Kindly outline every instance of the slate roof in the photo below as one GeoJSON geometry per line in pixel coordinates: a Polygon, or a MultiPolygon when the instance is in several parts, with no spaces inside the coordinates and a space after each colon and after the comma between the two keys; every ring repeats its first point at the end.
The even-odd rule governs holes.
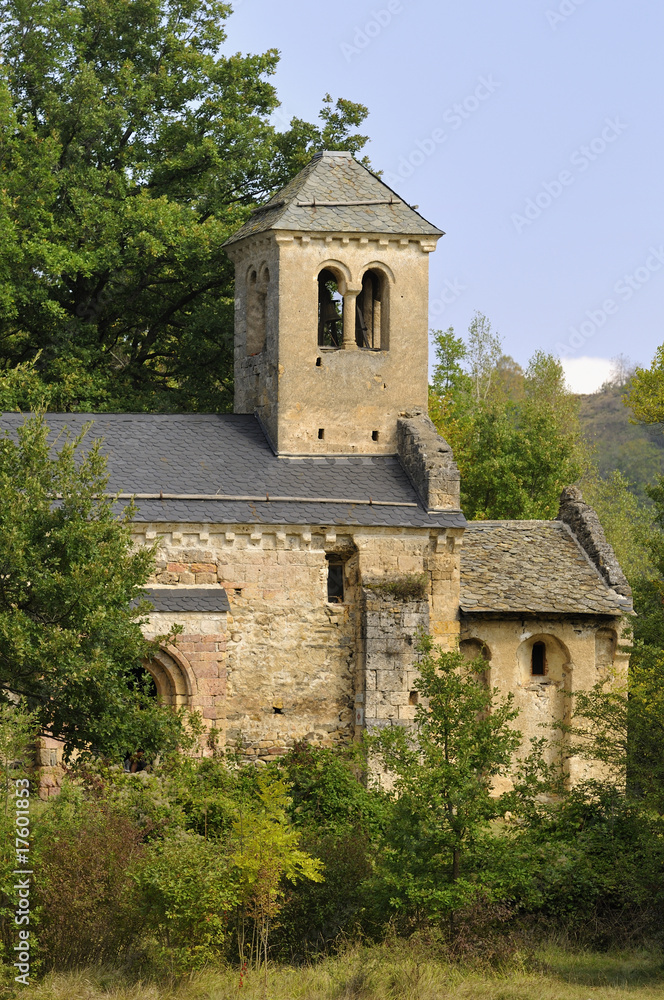
{"type": "Polygon", "coordinates": [[[352,158],[348,152],[321,152],[285,187],[262,206],[254,211],[250,219],[223,245],[227,246],[248,236],[271,230],[315,232],[372,233],[439,237],[445,234],[422,217],[376,176],[352,158]]]}
{"type": "Polygon", "coordinates": [[[220,586],[203,588],[178,586],[170,586],[147,588],[144,595],[152,604],[155,612],[184,612],[209,613],[228,612],[230,607],[225,589],[220,586]]]}
{"type": "MultiPolygon", "coordinates": [[[[274,456],[256,419],[251,415],[147,414],[49,414],[45,417],[55,440],[66,428],[77,434],[88,421],[93,423],[86,441],[102,437],[110,475],[109,492],[137,496],[138,522],[242,523],[444,527],[465,525],[461,512],[427,513],[396,457],[353,455],[296,459],[274,456]]],[[[21,413],[3,413],[0,418],[0,429],[15,433],[26,417],[21,413]]]]}
{"type": "Polygon", "coordinates": [[[567,525],[560,521],[485,521],[469,523],[463,537],[461,553],[461,608],[464,613],[550,613],[615,615],[630,612],[632,602],[609,587],[579,544],[567,525]]]}

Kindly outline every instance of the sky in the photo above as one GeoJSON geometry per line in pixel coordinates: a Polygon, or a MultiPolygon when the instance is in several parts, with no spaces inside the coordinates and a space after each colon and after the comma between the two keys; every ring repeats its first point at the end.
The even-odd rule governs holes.
{"type": "Polygon", "coordinates": [[[654,0],[630,4],[625,0],[412,0],[337,0],[323,4],[302,0],[230,0],[235,9],[227,25],[227,51],[257,52],[277,47],[282,57],[274,81],[282,104],[276,120],[286,125],[292,116],[315,120],[325,93],[364,103],[371,112],[362,130],[372,138],[365,151],[385,181],[445,233],[431,259],[430,327],[465,333],[476,309],[485,314],[503,340],[503,349],[525,367],[536,349],[561,357],[573,391],[593,392],[610,376],[611,359],[620,354],[648,366],[664,336],[662,305],[664,294],[664,88],[661,81],[664,6],[654,0]]]}

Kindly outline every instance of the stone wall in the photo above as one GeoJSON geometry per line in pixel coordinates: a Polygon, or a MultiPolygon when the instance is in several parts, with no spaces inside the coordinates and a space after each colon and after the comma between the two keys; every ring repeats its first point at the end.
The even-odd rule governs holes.
{"type": "MultiPolygon", "coordinates": [[[[492,687],[496,687],[503,696],[512,693],[520,715],[512,725],[523,733],[522,754],[528,751],[530,739],[539,739],[556,734],[555,723],[569,719],[575,690],[589,689],[600,680],[614,673],[619,681],[626,679],[628,655],[620,644],[622,622],[601,617],[544,617],[512,618],[477,614],[464,616],[461,627],[461,648],[472,659],[480,652],[487,661],[487,678],[492,687]],[[532,675],[532,647],[535,642],[544,642],[546,651],[546,668],[543,676],[532,675]]],[[[599,777],[599,769],[573,756],[566,761],[567,772],[572,783],[591,776],[599,777]]],[[[496,788],[500,792],[508,789],[507,783],[496,788]]],[[[547,758],[553,763],[556,756],[551,752],[547,758]]]]}
{"type": "Polygon", "coordinates": [[[402,413],[397,423],[397,443],[399,459],[425,506],[429,509],[458,509],[460,504],[460,475],[450,447],[438,433],[425,410],[415,409],[402,413]]]}
{"type": "Polygon", "coordinates": [[[277,452],[285,454],[396,453],[396,429],[398,414],[406,407],[426,408],[428,391],[428,258],[437,241],[432,237],[276,232],[253,235],[227,249],[235,264],[235,413],[256,412],[277,452]],[[358,350],[353,335],[342,350],[318,347],[318,273],[325,268],[335,272],[345,303],[346,320],[354,330],[356,295],[361,291],[363,275],[369,268],[382,274],[389,350],[358,350]],[[253,357],[247,357],[247,276],[265,266],[271,274],[267,299],[267,338],[265,350],[253,357]]]}
{"type": "Polygon", "coordinates": [[[357,691],[356,702],[358,715],[368,730],[395,725],[408,725],[414,719],[419,696],[415,688],[418,674],[415,646],[418,630],[429,631],[429,606],[426,600],[403,600],[391,595],[379,580],[372,586],[364,585],[362,593],[362,632],[361,654],[363,662],[364,691],[357,691]]]}
{"type": "Polygon", "coordinates": [[[375,704],[370,717],[407,719],[411,713],[413,638],[416,625],[424,625],[448,649],[458,638],[459,541],[462,528],[433,533],[426,529],[351,528],[339,529],[321,526],[191,525],[136,526],[138,544],[151,544],[159,536],[158,565],[153,583],[164,586],[224,586],[231,610],[216,634],[209,617],[186,614],[152,614],[151,633],[166,633],[175,620],[184,623],[185,632],[167,652],[183,661],[183,670],[195,676],[196,704],[229,746],[239,741],[246,759],[269,760],[302,738],[324,746],[352,740],[363,727],[367,678],[375,704]],[[424,599],[414,604],[398,602],[382,611],[389,633],[381,647],[376,619],[367,627],[367,601],[385,605],[377,590],[362,590],[363,581],[378,583],[408,576],[423,581],[424,599]],[[344,602],[330,604],[327,592],[328,555],[344,564],[344,602]],[[388,657],[391,667],[366,665],[368,634],[372,633],[368,660],[376,665],[378,656],[388,657]],[[216,655],[217,677],[207,676],[216,655]],[[405,686],[396,691],[397,675],[405,686]]]}

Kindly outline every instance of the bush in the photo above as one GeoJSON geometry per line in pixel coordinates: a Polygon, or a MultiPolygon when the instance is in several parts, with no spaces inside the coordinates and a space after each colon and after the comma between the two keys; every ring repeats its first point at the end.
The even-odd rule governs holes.
{"type": "Polygon", "coordinates": [[[383,581],[369,582],[365,584],[367,589],[382,592],[403,601],[420,601],[426,599],[428,587],[428,574],[414,574],[383,581]]]}
{"type": "Polygon", "coordinates": [[[199,968],[211,961],[218,960],[224,949],[239,896],[237,875],[221,845],[189,833],[182,833],[178,838],[152,844],[147,851],[140,869],[133,876],[138,892],[143,931],[151,941],[151,956],[159,966],[178,972],[199,968]]]}
{"type": "Polygon", "coordinates": [[[142,833],[127,817],[106,803],[85,801],[79,790],[65,784],[61,795],[49,808],[37,831],[35,854],[38,952],[44,968],[69,969],[86,963],[119,961],[135,948],[140,934],[140,922],[132,877],[143,856],[142,833]]]}

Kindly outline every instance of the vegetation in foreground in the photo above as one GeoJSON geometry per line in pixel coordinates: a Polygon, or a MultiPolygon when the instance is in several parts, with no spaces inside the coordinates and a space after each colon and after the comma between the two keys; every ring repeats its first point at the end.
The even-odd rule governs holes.
{"type": "Polygon", "coordinates": [[[510,963],[501,969],[447,963],[431,946],[422,943],[391,940],[380,945],[347,947],[341,954],[304,967],[281,966],[269,969],[266,989],[264,976],[250,973],[244,977],[241,989],[237,970],[208,969],[169,984],[130,982],[120,974],[93,968],[72,973],[50,975],[39,985],[4,994],[31,1000],[228,1000],[237,996],[249,1000],[443,1000],[615,1000],[660,1000],[664,995],[664,975],[661,952],[648,950],[592,952],[553,944],[516,955],[510,963]]]}

